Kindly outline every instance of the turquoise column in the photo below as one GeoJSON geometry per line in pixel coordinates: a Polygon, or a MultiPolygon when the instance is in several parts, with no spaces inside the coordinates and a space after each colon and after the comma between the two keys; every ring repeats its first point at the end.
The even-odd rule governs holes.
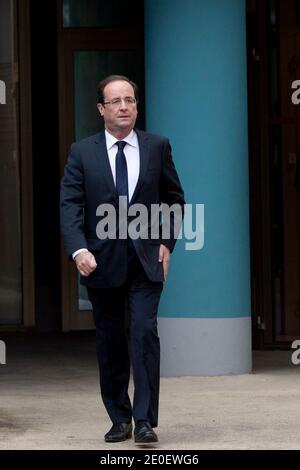
{"type": "Polygon", "coordinates": [[[168,136],[173,149],[173,157],[185,191],[187,204],[204,204],[204,247],[200,250],[186,250],[186,239],[179,240],[171,260],[170,272],[161,301],[159,322],[162,351],[162,375],[209,375],[247,372],[251,370],[251,319],[248,160],[245,4],[244,0],[145,0],[145,59],[146,81],[146,127],[148,131],[168,136]]]}

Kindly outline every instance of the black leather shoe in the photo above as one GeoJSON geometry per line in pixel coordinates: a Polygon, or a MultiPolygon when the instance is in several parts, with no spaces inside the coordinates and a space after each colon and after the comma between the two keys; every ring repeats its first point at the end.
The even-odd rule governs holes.
{"type": "Polygon", "coordinates": [[[149,422],[147,421],[138,421],[136,424],[134,432],[134,437],[135,443],[139,444],[150,443],[158,442],[158,438],[156,434],[153,430],[149,422]]]}
{"type": "Polygon", "coordinates": [[[104,439],[105,437],[105,442],[119,442],[127,440],[125,439],[130,439],[132,436],[132,424],[130,423],[117,423],[112,426],[112,428],[105,434],[104,439]]]}

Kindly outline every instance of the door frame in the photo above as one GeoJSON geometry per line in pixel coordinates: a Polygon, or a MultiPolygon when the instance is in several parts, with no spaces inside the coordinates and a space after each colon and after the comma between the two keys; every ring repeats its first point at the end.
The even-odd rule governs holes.
{"type": "MultiPolygon", "coordinates": [[[[70,146],[75,139],[74,98],[73,55],[74,51],[137,50],[142,50],[144,42],[143,28],[125,29],[120,30],[109,28],[62,28],[62,0],[57,0],[57,23],[58,45],[58,85],[59,107],[59,147],[60,177],[62,178],[70,146]]],[[[95,328],[90,310],[80,310],[80,315],[74,315],[74,311],[78,313],[77,274],[75,263],[69,261],[65,253],[62,236],[61,239],[61,281],[62,303],[62,331],[95,328]]]]}
{"type": "Polygon", "coordinates": [[[251,37],[248,30],[247,42],[248,60],[248,98],[249,144],[250,210],[251,256],[252,338],[254,349],[260,349],[274,343],[273,334],[273,294],[271,238],[271,203],[270,199],[271,187],[271,175],[269,161],[270,150],[269,135],[269,96],[268,92],[269,82],[268,32],[269,4],[268,0],[262,0],[254,2],[248,0],[248,6],[250,10],[255,6],[256,10],[249,13],[254,23],[252,27],[256,32],[255,37],[251,37]]]}
{"type": "Polygon", "coordinates": [[[26,2],[18,1],[19,48],[19,83],[20,105],[20,122],[19,145],[20,159],[21,181],[21,203],[22,257],[22,281],[23,313],[23,326],[31,328],[35,325],[35,284],[34,261],[34,240],[33,197],[33,180],[32,157],[32,110],[31,105],[32,101],[31,92],[31,48],[30,25],[30,2],[26,2]]]}
{"type": "Polygon", "coordinates": [[[18,56],[18,62],[14,65],[19,94],[19,120],[18,124],[19,132],[19,144],[18,151],[20,175],[20,225],[21,229],[22,291],[22,322],[18,325],[0,325],[0,331],[22,331],[33,328],[35,324],[35,284],[34,261],[33,205],[33,184],[32,161],[32,128],[31,93],[31,48],[30,25],[30,2],[16,1],[17,10],[18,56]]]}
{"type": "MultiPolygon", "coordinates": [[[[285,250],[286,244],[284,226],[281,240],[277,243],[281,246],[283,259],[283,277],[275,276],[274,261],[273,231],[272,199],[275,189],[270,161],[271,155],[271,128],[274,124],[279,125],[283,128],[287,125],[296,125],[295,117],[290,117],[285,109],[280,109],[279,116],[271,117],[269,96],[270,78],[270,52],[269,47],[270,21],[269,0],[247,0],[248,12],[254,23],[248,32],[247,40],[248,60],[248,84],[249,146],[250,202],[251,252],[252,308],[253,315],[252,325],[253,347],[259,349],[271,347],[282,348],[290,347],[291,341],[297,339],[299,335],[276,334],[276,314],[284,319],[286,304],[284,285],[285,281],[286,255],[285,250]]],[[[286,78],[282,72],[288,68],[283,61],[286,46],[281,39],[283,25],[280,21],[281,15],[277,8],[279,21],[277,26],[279,41],[277,48],[277,55],[278,65],[277,80],[280,85],[280,101],[282,106],[282,92],[283,86],[288,87],[286,78]]],[[[281,217],[285,217],[283,212],[289,209],[283,204],[281,217]]],[[[281,174],[283,179],[283,164],[281,174]]],[[[278,7],[283,7],[279,2],[278,7]]]]}

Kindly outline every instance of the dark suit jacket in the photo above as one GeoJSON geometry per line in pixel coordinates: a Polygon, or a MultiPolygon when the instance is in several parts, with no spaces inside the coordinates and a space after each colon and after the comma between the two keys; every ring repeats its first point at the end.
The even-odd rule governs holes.
{"type": "MultiPolygon", "coordinates": [[[[127,270],[127,241],[120,239],[98,239],[96,232],[96,227],[101,217],[96,215],[97,208],[100,204],[107,203],[113,204],[118,213],[118,198],[111,170],[106,147],[105,134],[103,130],[100,133],[72,144],[61,185],[60,216],[66,251],[70,258],[77,249],[86,248],[94,254],[97,264],[96,270],[89,277],[81,277],[81,284],[91,287],[117,287],[125,282],[127,270]]],[[[183,208],[184,204],[184,194],[171,155],[171,149],[168,139],[135,129],[138,137],[140,153],[140,172],[137,184],[133,195],[130,204],[141,203],[147,206],[150,214],[151,204],[159,204],[163,202],[169,205],[177,203],[183,208]]],[[[173,251],[176,240],[173,233],[171,239],[164,239],[160,230],[160,239],[141,239],[133,240],[135,249],[147,275],[153,281],[163,281],[163,272],[162,263],[157,262],[160,242],[173,251]]],[[[171,226],[173,221],[171,217],[171,226]]]]}

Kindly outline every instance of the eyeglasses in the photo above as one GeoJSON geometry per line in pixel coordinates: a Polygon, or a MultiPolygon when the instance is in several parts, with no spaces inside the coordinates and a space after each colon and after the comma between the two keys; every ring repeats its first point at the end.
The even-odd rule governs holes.
{"type": "Polygon", "coordinates": [[[125,97],[124,100],[120,98],[116,98],[109,101],[103,102],[103,104],[107,104],[112,106],[113,108],[117,108],[121,106],[122,102],[123,101],[124,101],[126,105],[131,106],[137,103],[137,101],[135,98],[131,97],[125,97]]]}

